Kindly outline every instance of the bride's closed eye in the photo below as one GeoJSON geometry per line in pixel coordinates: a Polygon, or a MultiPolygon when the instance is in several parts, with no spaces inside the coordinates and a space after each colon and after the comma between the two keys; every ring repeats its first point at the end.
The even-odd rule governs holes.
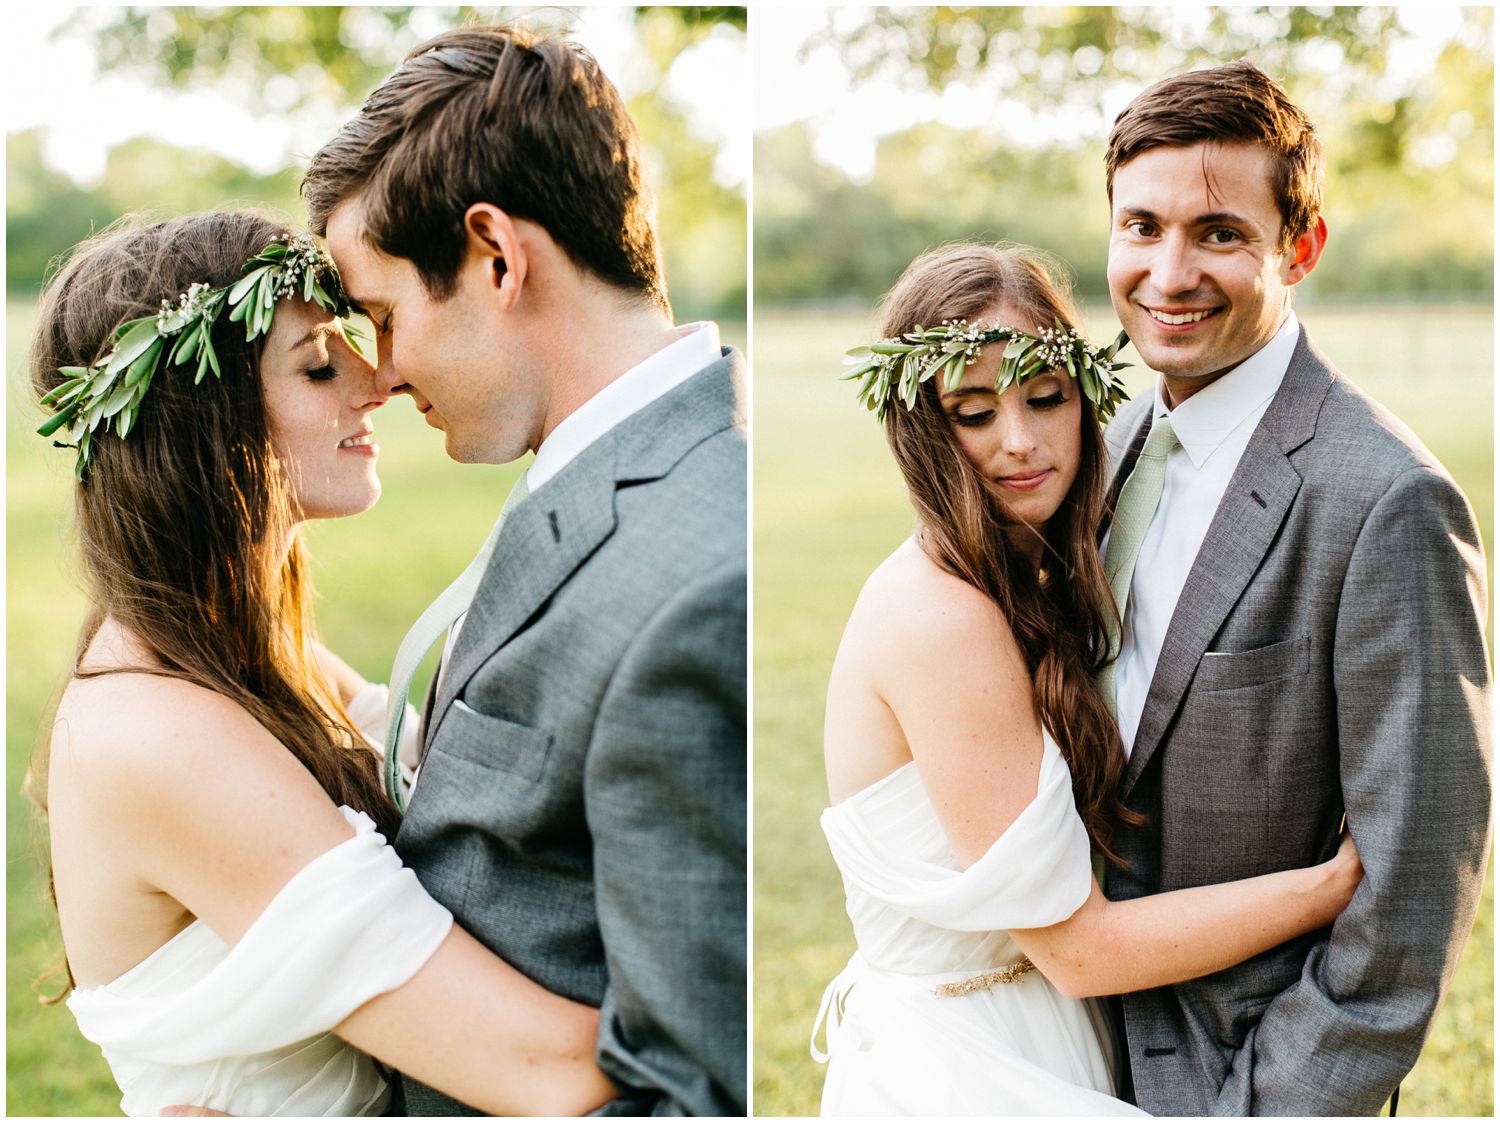
{"type": "Polygon", "coordinates": [[[1063,391],[1059,390],[1051,394],[1034,398],[1027,399],[1027,405],[1034,409],[1050,409],[1062,405],[1068,400],[1063,391]]]}
{"type": "Polygon", "coordinates": [[[333,380],[339,372],[330,362],[315,368],[303,370],[304,375],[310,382],[324,382],[333,380]]]}
{"type": "Polygon", "coordinates": [[[995,415],[995,410],[983,410],[966,413],[956,413],[950,416],[954,424],[966,427],[977,427],[988,423],[995,415]]]}

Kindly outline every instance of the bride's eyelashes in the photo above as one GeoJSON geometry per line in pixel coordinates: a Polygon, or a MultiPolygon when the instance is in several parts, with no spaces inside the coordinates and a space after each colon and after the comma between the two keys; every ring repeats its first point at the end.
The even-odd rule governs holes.
{"type": "Polygon", "coordinates": [[[329,362],[315,368],[304,370],[304,375],[310,382],[324,382],[333,380],[338,374],[337,369],[329,362]]]}
{"type": "Polygon", "coordinates": [[[1051,394],[1035,398],[1027,399],[1027,404],[1030,408],[1044,410],[1054,408],[1063,404],[1067,401],[1067,396],[1063,391],[1059,390],[1051,394]]]}
{"type": "Polygon", "coordinates": [[[950,416],[954,424],[965,427],[978,427],[988,423],[995,415],[995,410],[984,410],[967,413],[956,413],[950,416]]]}
{"type": "MultiPolygon", "coordinates": [[[[980,427],[989,423],[996,416],[996,409],[985,409],[968,412],[956,412],[949,415],[953,424],[964,427],[980,427]]],[[[1027,407],[1036,410],[1049,410],[1065,404],[1068,399],[1066,392],[1060,389],[1049,394],[1026,399],[1027,407]]]]}

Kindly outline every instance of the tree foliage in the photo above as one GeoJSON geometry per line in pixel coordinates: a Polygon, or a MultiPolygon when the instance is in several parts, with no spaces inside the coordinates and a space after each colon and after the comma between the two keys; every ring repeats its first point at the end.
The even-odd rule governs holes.
{"type": "Polygon", "coordinates": [[[914,255],[945,241],[976,238],[1020,241],[1046,247],[1070,263],[1083,293],[1103,297],[1107,228],[1102,160],[1109,124],[1129,98],[1156,79],[1198,65],[1248,55],[1279,79],[1317,123],[1327,157],[1326,213],[1333,233],[1329,249],[1304,288],[1309,295],[1484,294],[1493,290],[1493,11],[1464,8],[1432,64],[1398,80],[1389,65],[1413,38],[1389,8],[969,8],[841,9],[801,50],[835,47],[856,90],[881,83],[916,90],[967,82],[994,93],[994,127],[967,131],[932,122],[881,138],[870,182],[856,184],[814,156],[815,117],[756,137],[756,295],[781,300],[874,299],[914,255]],[[1007,105],[1070,122],[1041,146],[1006,132],[1007,105]]]}
{"type": "MultiPolygon", "coordinates": [[[[443,29],[468,23],[518,20],[537,27],[571,27],[576,14],[562,7],[515,6],[487,9],[464,6],[135,7],[82,9],[79,21],[58,34],[85,35],[97,44],[101,70],[128,72],[181,89],[234,84],[250,105],[270,111],[291,111],[312,102],[355,108],[414,46],[443,29]]],[[[654,30],[643,42],[664,74],[677,54],[720,25],[747,29],[744,7],[639,7],[635,9],[636,22],[654,30]]]]}
{"type": "MultiPolygon", "coordinates": [[[[1369,156],[1397,164],[1422,137],[1421,123],[1402,113],[1405,103],[1417,94],[1423,75],[1399,85],[1389,69],[1394,56],[1415,38],[1391,7],[1332,6],[1324,7],[983,7],[887,7],[830,13],[825,29],[806,43],[805,52],[829,45],[837,51],[855,83],[888,82],[915,90],[940,89],[954,82],[974,85],[1042,114],[1075,109],[1094,116],[1099,133],[1131,96],[1164,76],[1245,56],[1278,79],[1317,121],[1341,119],[1351,100],[1365,113],[1359,123],[1369,156]]],[[[1458,8],[1450,45],[1493,67],[1492,8],[1458,8]]],[[[1483,99],[1485,120],[1475,125],[1493,125],[1491,99],[1483,99]]]]}
{"type": "MultiPolygon", "coordinates": [[[[7,287],[35,291],[47,261],[123,213],[146,210],[165,216],[234,203],[271,206],[296,220],[303,214],[290,122],[313,115],[330,134],[415,45],[448,26],[521,17],[533,24],[569,29],[577,15],[563,8],[407,7],[85,8],[56,34],[87,37],[96,47],[101,69],[130,73],[156,85],[183,90],[210,89],[229,94],[256,111],[288,119],[286,168],[261,176],[221,157],[178,149],[153,138],[135,138],[110,151],[106,175],[98,187],[84,187],[46,165],[36,131],[8,137],[7,287]]],[[[717,142],[695,131],[688,110],[662,89],[680,54],[712,35],[745,37],[747,22],[744,7],[639,7],[631,13],[639,52],[628,61],[639,80],[628,104],[640,127],[659,204],[659,225],[673,301],[684,316],[745,316],[746,219],[743,187],[716,179],[717,142]]]]}

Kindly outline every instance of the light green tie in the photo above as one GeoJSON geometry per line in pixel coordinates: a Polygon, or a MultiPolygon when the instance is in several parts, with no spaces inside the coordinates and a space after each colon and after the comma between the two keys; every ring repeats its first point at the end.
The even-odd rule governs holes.
{"type": "MultiPolygon", "coordinates": [[[[1169,452],[1180,446],[1167,414],[1157,415],[1134,468],[1122,487],[1114,514],[1104,563],[1105,573],[1123,624],[1137,558],[1161,498],[1169,452]]],[[[1099,686],[1113,712],[1116,708],[1115,676],[1117,661],[1111,661],[1100,675],[1099,686]]],[[[1110,627],[1110,650],[1118,657],[1121,646],[1121,636],[1110,627]]]]}
{"type": "Polygon", "coordinates": [[[461,574],[428,606],[408,632],[399,647],[390,676],[388,728],[385,743],[385,775],[388,792],[399,811],[405,812],[406,803],[401,787],[399,748],[411,682],[426,653],[468,609],[487,566],[508,513],[529,494],[524,471],[511,490],[492,529],[477,554],[461,574]]]}

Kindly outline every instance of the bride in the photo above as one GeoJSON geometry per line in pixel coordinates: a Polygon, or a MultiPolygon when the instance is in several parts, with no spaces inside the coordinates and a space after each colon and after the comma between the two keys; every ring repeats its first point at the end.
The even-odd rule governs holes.
{"type": "Polygon", "coordinates": [[[814,1033],[813,1056],[829,1062],[821,1112],[826,1115],[1129,1114],[1109,1021],[1094,997],[1160,986],[1215,972],[1331,922],[1352,897],[1362,872],[1350,841],[1320,866],[1116,903],[1102,897],[1090,861],[1115,861],[1113,833],[1141,821],[1115,795],[1125,758],[1111,711],[1092,679],[1109,660],[1114,613],[1095,540],[1108,478],[1099,423],[1123,397],[1111,348],[1096,351],[1069,328],[1078,318],[1040,255],[1023,249],[959,244],[913,261],[883,302],[882,340],[853,359],[862,399],[880,414],[918,516],[917,532],[875,570],[857,600],[834,663],[826,710],[825,753],[831,803],[821,820],[842,878],[859,951],[827,989],[814,1033]],[[826,1054],[815,1042],[826,1024],[826,1054]]]}
{"type": "Polygon", "coordinates": [[[379,1060],[488,1113],[578,1115],[608,1102],[614,1091],[593,1060],[599,1012],[541,989],[456,926],[385,843],[399,825],[371,748],[385,726],[385,688],[367,684],[315,640],[300,522],[363,512],[379,498],[371,413],[383,403],[370,367],[346,341],[339,318],[349,310],[333,267],[314,242],[257,213],[215,213],[111,230],[78,248],[45,293],[31,355],[33,379],[52,415],[40,430],[77,451],[76,524],[93,607],[51,729],[46,793],[55,893],[73,991],[67,1000],[83,1034],[101,1047],[121,1088],[127,1114],[154,1114],[175,1103],[246,1115],[380,1115],[391,1099],[379,1060]]]}

